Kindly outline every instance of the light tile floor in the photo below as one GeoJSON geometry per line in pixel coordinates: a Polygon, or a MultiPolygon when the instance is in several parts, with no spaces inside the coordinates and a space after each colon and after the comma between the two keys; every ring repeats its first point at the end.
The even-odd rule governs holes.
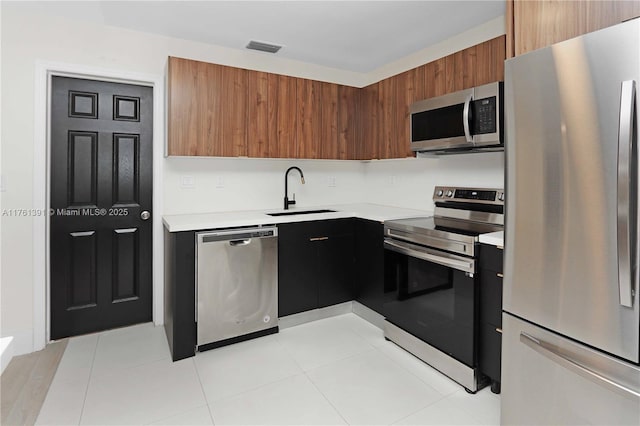
{"type": "Polygon", "coordinates": [[[347,314],[286,329],[277,334],[201,353],[189,359],[172,363],[163,328],[146,324],[70,339],[67,347],[36,423],[55,425],[80,424],[244,425],[273,424],[299,425],[308,424],[336,425],[341,424],[486,425],[499,424],[500,398],[486,388],[474,395],[467,394],[463,388],[408,353],[383,338],[382,331],[354,314],[347,314]]]}

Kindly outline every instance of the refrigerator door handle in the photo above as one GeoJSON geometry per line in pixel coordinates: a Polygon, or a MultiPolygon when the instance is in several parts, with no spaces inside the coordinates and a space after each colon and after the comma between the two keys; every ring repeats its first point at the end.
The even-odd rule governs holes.
{"type": "Polygon", "coordinates": [[[471,93],[465,101],[463,111],[463,126],[466,139],[467,142],[472,143],[473,141],[473,137],[470,131],[470,124],[469,120],[470,116],[470,104],[473,99],[473,95],[471,93]]]}
{"type": "Polygon", "coordinates": [[[632,257],[635,251],[635,225],[635,215],[631,213],[635,210],[636,196],[631,184],[635,181],[635,150],[633,138],[633,126],[635,99],[635,80],[622,81],[620,101],[620,112],[618,136],[617,205],[617,234],[618,256],[618,278],[620,305],[627,307],[633,307],[634,278],[633,273],[635,261],[632,257]]]}
{"type": "Polygon", "coordinates": [[[640,398],[640,392],[629,388],[606,377],[596,372],[576,361],[562,354],[555,350],[555,346],[532,336],[525,332],[520,332],[520,341],[532,349],[554,362],[595,383],[634,401],[640,398]]]}

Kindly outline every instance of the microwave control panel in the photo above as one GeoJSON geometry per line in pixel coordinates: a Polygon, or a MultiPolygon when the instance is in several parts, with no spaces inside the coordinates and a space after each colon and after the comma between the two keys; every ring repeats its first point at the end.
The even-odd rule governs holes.
{"type": "Polygon", "coordinates": [[[473,108],[473,134],[484,134],[495,133],[497,130],[497,125],[496,96],[492,97],[475,100],[472,102],[473,108]]]}

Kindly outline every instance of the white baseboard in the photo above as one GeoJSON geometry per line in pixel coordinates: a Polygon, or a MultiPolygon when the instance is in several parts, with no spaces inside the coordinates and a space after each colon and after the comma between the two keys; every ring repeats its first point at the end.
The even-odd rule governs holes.
{"type": "Polygon", "coordinates": [[[12,350],[12,355],[17,356],[34,352],[35,351],[34,347],[33,332],[29,330],[30,331],[22,331],[18,332],[15,330],[3,330],[6,334],[11,335],[13,339],[11,344],[12,350]]]}
{"type": "Polygon", "coordinates": [[[0,338],[0,374],[2,374],[7,366],[10,362],[13,356],[13,337],[9,336],[10,337],[6,337],[0,338]]]}

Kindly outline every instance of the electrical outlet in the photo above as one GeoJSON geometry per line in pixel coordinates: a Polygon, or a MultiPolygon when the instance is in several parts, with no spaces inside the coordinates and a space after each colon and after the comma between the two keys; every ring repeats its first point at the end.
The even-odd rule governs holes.
{"type": "Polygon", "coordinates": [[[183,189],[194,189],[195,187],[195,178],[192,176],[181,176],[180,181],[180,187],[183,189]]]}
{"type": "Polygon", "coordinates": [[[328,187],[336,187],[336,178],[334,176],[330,176],[329,178],[328,176],[328,187]]]}
{"type": "Polygon", "coordinates": [[[225,186],[225,181],[223,177],[222,176],[218,176],[216,179],[216,182],[215,187],[218,188],[224,188],[225,186]]]}

